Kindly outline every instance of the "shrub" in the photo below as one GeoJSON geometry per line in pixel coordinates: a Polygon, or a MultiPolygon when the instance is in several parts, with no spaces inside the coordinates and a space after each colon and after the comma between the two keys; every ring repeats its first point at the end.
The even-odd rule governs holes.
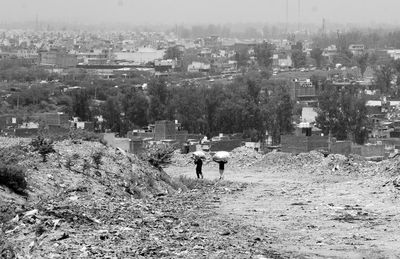
{"type": "Polygon", "coordinates": [[[44,137],[39,135],[37,138],[32,139],[31,143],[30,144],[34,149],[34,151],[38,151],[38,153],[42,156],[43,162],[46,162],[47,160],[47,155],[51,153],[55,153],[54,147],[53,145],[53,141],[49,139],[45,139],[44,137]]]}
{"type": "Polygon", "coordinates": [[[103,153],[101,151],[97,151],[93,153],[92,156],[93,163],[95,164],[96,169],[100,169],[99,168],[102,163],[101,159],[102,161],[103,153]]]}
{"type": "MultiPolygon", "coordinates": [[[[14,249],[11,244],[4,239],[3,241],[3,237],[1,238],[0,239],[0,258],[6,258],[4,259],[12,258],[16,258],[16,254],[14,250],[14,249]]],[[[0,235],[3,235],[1,232],[0,235]]]]}
{"type": "Polygon", "coordinates": [[[80,157],[78,153],[74,153],[72,156],[73,161],[74,160],[78,160],[80,157]]]}
{"type": "Polygon", "coordinates": [[[65,163],[65,166],[70,172],[73,165],[73,162],[71,157],[68,157],[65,163]]]}
{"type": "Polygon", "coordinates": [[[134,198],[139,199],[143,198],[145,196],[144,194],[138,186],[133,186],[129,188],[124,189],[126,190],[125,191],[132,195],[134,198]]]}
{"type": "Polygon", "coordinates": [[[86,159],[84,159],[83,162],[82,168],[83,172],[85,172],[89,170],[90,168],[90,164],[88,160],[86,159]]]}
{"type": "Polygon", "coordinates": [[[165,166],[171,163],[171,159],[176,148],[174,145],[169,145],[165,146],[157,146],[149,148],[146,152],[141,155],[141,159],[148,161],[148,162],[159,170],[161,171],[163,166],[165,166]]]}
{"type": "Polygon", "coordinates": [[[16,167],[9,165],[0,164],[0,185],[6,186],[13,190],[15,193],[25,195],[26,193],[27,184],[25,172],[22,168],[16,167]]]}

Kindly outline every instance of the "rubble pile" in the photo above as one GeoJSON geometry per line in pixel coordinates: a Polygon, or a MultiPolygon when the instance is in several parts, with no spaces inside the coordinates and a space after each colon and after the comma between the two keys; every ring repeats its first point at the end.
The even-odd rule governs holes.
{"type": "Polygon", "coordinates": [[[293,154],[276,151],[272,151],[272,152],[266,154],[263,158],[261,162],[264,164],[279,165],[283,165],[292,163],[295,161],[295,157],[293,154]]]}
{"type": "Polygon", "coordinates": [[[100,198],[95,204],[84,204],[77,206],[79,200],[86,200],[85,193],[71,193],[66,196],[56,197],[37,209],[30,210],[10,222],[6,235],[15,237],[14,241],[15,253],[21,256],[35,258],[49,258],[60,257],[83,258],[159,258],[163,257],[174,258],[198,258],[213,254],[215,258],[231,258],[237,256],[241,258],[252,258],[252,254],[279,255],[272,251],[268,251],[267,242],[255,242],[255,237],[264,238],[261,232],[239,222],[231,223],[217,216],[214,209],[219,200],[218,195],[240,191],[243,186],[230,184],[218,186],[209,186],[203,189],[174,196],[170,199],[162,196],[152,198],[145,200],[114,200],[108,201],[100,198]],[[248,246],[252,246],[250,254],[248,246]]]}
{"type": "Polygon", "coordinates": [[[263,156],[262,154],[258,152],[253,149],[249,148],[242,146],[244,147],[239,147],[235,149],[230,152],[231,156],[229,163],[230,165],[242,168],[245,167],[249,167],[262,160],[263,156]]]}
{"type": "Polygon", "coordinates": [[[257,165],[262,166],[264,165],[273,166],[290,167],[295,161],[296,159],[294,154],[275,151],[272,151],[272,152],[266,154],[262,159],[257,165]]]}
{"type": "MultiPolygon", "coordinates": [[[[43,163],[40,156],[33,152],[27,152],[19,164],[27,170],[28,182],[28,197],[22,197],[19,204],[11,199],[0,201],[7,204],[6,208],[12,208],[11,217],[0,219],[0,252],[5,252],[13,258],[167,258],[196,258],[212,256],[214,258],[252,258],[256,255],[280,256],[269,249],[268,242],[257,242],[266,238],[260,230],[241,222],[229,221],[218,216],[215,209],[220,201],[220,195],[240,191],[247,186],[238,183],[202,181],[202,188],[181,192],[184,187],[164,173],[154,169],[134,156],[93,142],[64,141],[54,144],[56,153],[49,155],[47,162],[43,163]],[[97,165],[93,160],[93,155],[101,153],[101,162],[97,165]]],[[[5,197],[14,195],[6,187],[0,186],[0,193],[6,193],[5,197]]]]}
{"type": "Polygon", "coordinates": [[[311,151],[307,153],[301,153],[296,156],[295,157],[295,164],[298,166],[306,166],[318,164],[322,163],[322,162],[324,159],[324,155],[321,153],[317,151],[311,151]]]}
{"type": "Polygon", "coordinates": [[[133,156],[95,142],[79,142],[68,140],[54,143],[55,153],[49,154],[47,162],[43,163],[41,157],[37,152],[33,152],[29,145],[31,139],[15,139],[1,138],[0,143],[2,159],[15,166],[23,168],[26,172],[26,178],[28,185],[26,196],[17,195],[7,187],[0,185],[0,218],[2,223],[26,210],[26,208],[42,200],[46,201],[62,195],[77,192],[87,193],[89,199],[96,203],[98,199],[105,197],[109,199],[118,197],[119,199],[132,198],[138,198],[175,192],[179,188],[185,189],[174,181],[165,173],[154,169],[146,163],[133,156]],[[97,165],[93,160],[96,153],[101,155],[97,165]]]}
{"type": "Polygon", "coordinates": [[[338,154],[330,154],[325,157],[323,153],[317,151],[313,151],[296,155],[274,151],[267,154],[263,157],[261,162],[257,163],[258,166],[265,166],[265,165],[277,167],[282,171],[289,169],[300,169],[307,173],[346,175],[353,174],[358,175],[363,174],[367,171],[375,167],[360,157],[352,155],[348,157],[338,154]]]}
{"type": "Polygon", "coordinates": [[[54,143],[56,153],[49,155],[47,163],[41,163],[39,155],[35,153],[36,157],[21,162],[21,165],[27,169],[28,181],[30,185],[31,196],[51,196],[57,192],[64,191],[76,188],[87,188],[89,192],[98,193],[111,193],[116,196],[129,196],[133,192],[137,196],[158,193],[164,193],[172,191],[168,177],[163,174],[135,156],[126,153],[117,149],[107,147],[97,142],[79,142],[68,140],[54,143]],[[98,165],[94,160],[96,153],[99,157],[98,165]]]}
{"type": "Polygon", "coordinates": [[[379,175],[383,175],[391,177],[396,177],[400,176],[400,157],[396,157],[391,159],[380,161],[382,162],[375,163],[378,165],[374,170],[374,174],[379,175]]]}

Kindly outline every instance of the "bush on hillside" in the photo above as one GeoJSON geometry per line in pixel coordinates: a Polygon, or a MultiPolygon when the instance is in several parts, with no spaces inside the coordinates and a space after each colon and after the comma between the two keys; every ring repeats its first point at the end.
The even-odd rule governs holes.
{"type": "Polygon", "coordinates": [[[102,163],[102,161],[103,153],[101,151],[98,151],[94,152],[91,156],[96,169],[100,169],[99,168],[102,163]]]}
{"type": "Polygon", "coordinates": [[[53,145],[53,141],[49,139],[46,139],[42,136],[40,135],[30,141],[32,142],[29,144],[33,147],[33,151],[37,151],[42,157],[43,160],[41,161],[46,162],[47,160],[47,155],[51,153],[55,153],[55,150],[53,145]]]}
{"type": "Polygon", "coordinates": [[[176,148],[174,145],[167,145],[165,146],[155,146],[147,149],[147,152],[145,152],[140,156],[142,160],[148,161],[151,165],[155,167],[159,170],[161,171],[163,167],[171,163],[171,159],[176,148]]]}
{"type": "Polygon", "coordinates": [[[22,168],[16,167],[9,165],[0,164],[0,185],[2,185],[8,187],[16,193],[18,194],[25,195],[26,193],[27,184],[25,171],[22,168]]]}

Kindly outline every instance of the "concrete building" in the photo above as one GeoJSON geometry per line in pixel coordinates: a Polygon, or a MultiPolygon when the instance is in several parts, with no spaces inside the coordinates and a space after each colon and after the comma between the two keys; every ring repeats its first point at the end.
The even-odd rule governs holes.
{"type": "Polygon", "coordinates": [[[176,68],[177,64],[177,60],[169,59],[165,60],[155,60],[154,62],[154,66],[155,72],[171,72],[176,68]]]}
{"type": "Polygon", "coordinates": [[[78,63],[77,60],[77,56],[73,54],[69,54],[63,51],[57,50],[49,50],[51,51],[44,52],[40,52],[40,65],[45,66],[59,68],[67,68],[76,67],[78,63]]]}
{"type": "Polygon", "coordinates": [[[280,53],[278,54],[274,54],[273,57],[273,65],[274,67],[285,68],[292,67],[293,65],[293,63],[291,57],[286,53],[280,53]]]}
{"type": "Polygon", "coordinates": [[[331,45],[329,46],[323,50],[323,51],[322,55],[327,58],[331,63],[332,61],[334,56],[338,54],[336,45],[331,45]]]}
{"type": "Polygon", "coordinates": [[[363,44],[352,44],[349,46],[349,50],[354,56],[358,56],[363,54],[365,50],[365,45],[363,44]]]}
{"type": "Polygon", "coordinates": [[[297,101],[316,101],[317,97],[317,91],[316,86],[308,79],[304,80],[300,80],[296,79],[290,82],[290,93],[292,100],[297,101]]]}
{"type": "Polygon", "coordinates": [[[29,116],[29,120],[37,121],[45,126],[51,126],[49,125],[56,126],[60,126],[64,127],[69,128],[70,123],[69,120],[70,119],[69,115],[61,113],[39,113],[29,116]]]}
{"type": "Polygon", "coordinates": [[[387,52],[389,56],[395,60],[400,59],[400,49],[394,49],[392,50],[388,50],[387,52]]]}
{"type": "Polygon", "coordinates": [[[139,64],[145,64],[150,62],[154,62],[156,60],[163,59],[165,52],[165,50],[158,50],[150,48],[141,48],[136,51],[128,51],[114,52],[113,56],[115,61],[129,62],[139,64]]]}
{"type": "Polygon", "coordinates": [[[211,68],[211,66],[210,64],[206,64],[201,62],[192,62],[192,64],[188,65],[187,71],[190,73],[201,72],[209,72],[211,68]]]}

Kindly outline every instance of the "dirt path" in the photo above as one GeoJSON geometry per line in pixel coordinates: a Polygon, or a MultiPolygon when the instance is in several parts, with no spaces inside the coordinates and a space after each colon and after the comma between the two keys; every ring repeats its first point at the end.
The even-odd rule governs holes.
{"type": "MultiPolygon", "coordinates": [[[[269,242],[272,249],[290,257],[303,258],[400,258],[400,233],[398,229],[400,221],[400,202],[395,189],[388,187],[382,187],[387,179],[380,176],[365,178],[356,177],[314,174],[302,174],[298,171],[287,171],[283,172],[277,168],[267,168],[235,169],[229,168],[226,173],[226,180],[251,183],[249,187],[243,192],[224,196],[218,209],[219,214],[232,220],[241,220],[265,230],[265,242],[269,242]]],[[[171,167],[166,171],[173,175],[183,175],[194,177],[194,168],[183,168],[171,167]]],[[[218,173],[215,167],[205,167],[204,172],[206,178],[213,179],[218,177],[218,173]]]]}

